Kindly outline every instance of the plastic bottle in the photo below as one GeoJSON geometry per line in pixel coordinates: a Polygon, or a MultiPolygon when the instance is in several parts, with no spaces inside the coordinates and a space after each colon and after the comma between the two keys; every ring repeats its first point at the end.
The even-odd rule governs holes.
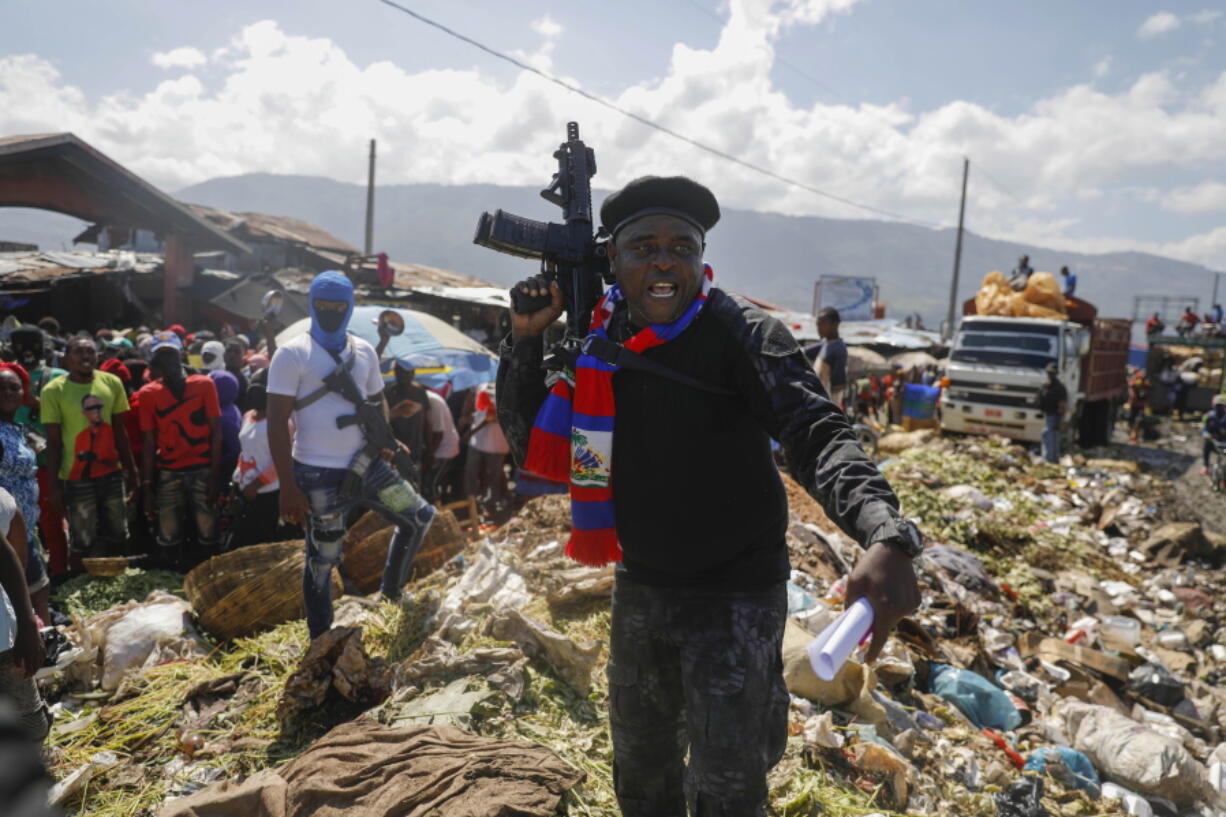
{"type": "Polygon", "coordinates": [[[1187,637],[1182,631],[1176,630],[1166,630],[1159,633],[1156,640],[1159,646],[1168,649],[1175,650],[1186,649],[1189,645],[1187,637]]]}
{"type": "Polygon", "coordinates": [[[1103,615],[1100,621],[1100,636],[1105,646],[1112,649],[1128,649],[1140,643],[1141,635],[1141,626],[1139,621],[1131,617],[1121,616],[1103,615]]]}

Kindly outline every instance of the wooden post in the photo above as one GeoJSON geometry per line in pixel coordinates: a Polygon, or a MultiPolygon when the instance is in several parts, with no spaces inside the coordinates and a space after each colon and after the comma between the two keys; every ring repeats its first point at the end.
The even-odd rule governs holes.
{"type": "Polygon", "coordinates": [[[187,326],[191,319],[191,306],[189,296],[182,290],[192,284],[194,276],[194,262],[191,250],[182,236],[172,233],[165,238],[163,309],[163,327],[175,323],[187,326]]]}
{"type": "Polygon", "coordinates": [[[366,213],[364,254],[369,257],[373,252],[373,229],[374,207],[375,181],[376,140],[371,138],[370,143],[366,213]]]}
{"type": "Polygon", "coordinates": [[[961,193],[954,262],[946,324],[945,335],[946,339],[952,338],[954,332],[960,272],[967,184],[969,169],[969,157],[964,157],[964,167],[962,181],[961,193]]]}

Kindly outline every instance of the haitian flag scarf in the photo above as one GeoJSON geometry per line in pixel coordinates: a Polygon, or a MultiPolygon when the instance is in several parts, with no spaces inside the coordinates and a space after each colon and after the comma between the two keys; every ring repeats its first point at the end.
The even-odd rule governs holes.
{"type": "MultiPolygon", "coordinates": [[[[569,481],[572,515],[572,531],[565,551],[567,556],[586,565],[600,566],[622,559],[615,527],[611,467],[615,410],[612,376],[618,367],[584,353],[577,358],[574,371],[564,370],[538,412],[530,438],[524,469],[556,481],[569,481]]],[[[704,264],[702,290],[683,314],[671,324],[655,324],[641,330],[622,345],[637,354],[678,337],[691,323],[705,305],[713,280],[712,266],[704,264]]],[[[595,307],[588,335],[607,340],[607,328],[617,305],[625,298],[616,284],[607,291],[595,307]]]]}

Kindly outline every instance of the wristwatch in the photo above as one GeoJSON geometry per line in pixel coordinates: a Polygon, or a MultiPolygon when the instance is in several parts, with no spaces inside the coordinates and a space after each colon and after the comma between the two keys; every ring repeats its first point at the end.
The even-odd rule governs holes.
{"type": "Polygon", "coordinates": [[[913,559],[922,554],[924,547],[923,535],[914,523],[904,518],[894,519],[892,525],[893,531],[879,538],[874,539],[874,543],[881,542],[898,550],[913,559]]]}

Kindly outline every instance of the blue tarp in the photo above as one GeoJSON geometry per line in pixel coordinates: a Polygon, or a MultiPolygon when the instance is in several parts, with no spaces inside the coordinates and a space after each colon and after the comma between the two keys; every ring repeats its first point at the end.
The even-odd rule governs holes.
{"type": "MultiPolygon", "coordinates": [[[[436,369],[419,370],[417,380],[430,388],[442,390],[449,382],[454,390],[462,390],[493,381],[497,371],[497,360],[495,354],[437,317],[414,310],[398,308],[393,310],[404,319],[405,329],[401,335],[391,338],[383,356],[385,376],[390,374],[394,360],[405,360],[412,356],[421,355],[433,358],[441,365],[436,369]]],[[[377,346],[379,342],[376,320],[388,307],[359,305],[355,308],[349,324],[349,332],[377,346]]],[[[281,344],[308,330],[309,318],[294,323],[277,337],[281,344]]]]}

